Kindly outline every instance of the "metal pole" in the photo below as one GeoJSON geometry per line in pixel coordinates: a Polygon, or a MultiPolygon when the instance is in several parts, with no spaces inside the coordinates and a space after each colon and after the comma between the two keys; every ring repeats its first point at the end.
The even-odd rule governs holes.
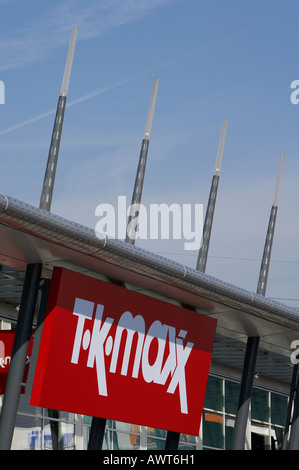
{"type": "Polygon", "coordinates": [[[165,449],[166,450],[177,450],[178,448],[179,443],[180,433],[172,431],[168,431],[166,440],[165,449]]]}
{"type": "Polygon", "coordinates": [[[15,424],[21,389],[21,385],[23,380],[29,343],[37,298],[41,273],[42,264],[30,264],[27,266],[20,307],[15,335],[10,365],[8,374],[0,420],[0,450],[9,450],[11,446],[15,424]]]}
{"type": "Polygon", "coordinates": [[[299,376],[297,382],[296,394],[294,404],[294,409],[292,422],[290,439],[289,444],[288,450],[299,450],[299,376]]]}
{"type": "Polygon", "coordinates": [[[289,399],[288,407],[287,412],[286,422],[284,435],[283,442],[282,450],[286,450],[287,449],[287,445],[288,435],[291,419],[292,409],[295,392],[296,388],[296,384],[298,369],[298,364],[295,364],[293,368],[292,380],[291,383],[289,399]]]}
{"type": "MultiPolygon", "coordinates": [[[[151,129],[158,89],[159,79],[155,78],[150,102],[142,145],[139,160],[132,198],[131,207],[131,211],[128,220],[126,235],[126,242],[134,245],[136,237],[136,230],[139,211],[139,207],[141,200],[146,165],[148,152],[151,129]]],[[[105,432],[106,420],[103,418],[93,417],[90,432],[88,447],[89,450],[101,450],[105,432]]]]}
{"type": "Polygon", "coordinates": [[[224,118],[223,120],[217,154],[214,172],[208,202],[205,218],[203,230],[202,243],[198,255],[196,270],[205,273],[208,255],[210,240],[212,229],[214,214],[216,203],[219,181],[225,141],[227,129],[228,119],[224,118]]]}
{"type": "MultiPolygon", "coordinates": [[[[67,96],[75,48],[76,41],[78,32],[78,28],[74,27],[72,30],[64,73],[61,86],[51,140],[47,163],[40,200],[39,208],[50,212],[54,188],[60,144],[66,104],[67,96]]],[[[51,428],[53,440],[53,445],[55,446],[56,439],[53,430],[55,426],[51,420],[51,428]]],[[[49,417],[55,414],[59,415],[59,411],[48,410],[49,417]]]]}
{"type": "Polygon", "coordinates": [[[246,428],[248,419],[249,407],[251,398],[252,386],[254,377],[257,353],[259,342],[259,337],[249,337],[247,343],[241,383],[241,387],[237,412],[233,436],[232,449],[235,450],[244,450],[245,442],[246,428]]]}
{"type": "Polygon", "coordinates": [[[88,450],[101,450],[102,448],[105,433],[106,419],[102,418],[97,418],[93,417],[92,422],[88,444],[88,450]]]}
{"type": "Polygon", "coordinates": [[[278,202],[280,189],[283,170],[285,158],[285,154],[281,154],[279,170],[274,194],[273,204],[272,204],[270,216],[264,249],[260,271],[258,283],[257,288],[257,294],[265,296],[271,256],[275,228],[278,208],[278,202]]]}
{"type": "Polygon", "coordinates": [[[152,124],[158,89],[159,82],[159,78],[155,78],[152,92],[148,114],[145,129],[144,135],[142,143],[137,171],[131,203],[130,210],[127,227],[126,242],[131,244],[135,244],[136,235],[136,231],[138,220],[139,212],[139,208],[141,201],[147,158],[152,124]]]}
{"type": "MultiPolygon", "coordinates": [[[[246,428],[247,424],[253,383],[254,369],[256,364],[259,341],[259,337],[248,337],[242,376],[239,400],[239,405],[236,417],[233,438],[232,449],[237,450],[244,449],[245,443],[246,428]]],[[[267,282],[270,264],[271,254],[275,228],[277,212],[280,187],[284,163],[285,155],[281,155],[279,170],[275,190],[273,203],[270,216],[264,250],[261,265],[257,289],[257,293],[264,296],[266,292],[267,282]]]]}
{"type": "Polygon", "coordinates": [[[203,231],[202,243],[201,247],[199,251],[196,269],[201,272],[205,272],[208,254],[213,221],[215,207],[219,181],[222,160],[225,140],[227,128],[228,119],[226,117],[223,121],[220,139],[217,155],[214,173],[207,207],[203,231]]]}
{"type": "Polygon", "coordinates": [[[74,52],[78,29],[73,27],[64,73],[59,97],[50,146],[42,190],[40,201],[40,208],[45,210],[50,211],[54,187],[58,157],[59,150],[66,104],[67,95],[74,52]]]}

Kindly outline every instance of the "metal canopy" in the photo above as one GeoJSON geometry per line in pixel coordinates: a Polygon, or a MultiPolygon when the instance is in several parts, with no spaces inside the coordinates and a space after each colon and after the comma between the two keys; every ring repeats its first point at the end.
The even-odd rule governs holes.
{"type": "Polygon", "coordinates": [[[1,240],[0,259],[0,317],[3,310],[17,306],[20,300],[25,269],[28,263],[43,263],[42,277],[50,278],[54,266],[62,266],[88,275],[106,280],[112,279],[125,283],[126,287],[171,302],[189,306],[218,320],[217,333],[213,354],[214,360],[242,368],[245,345],[248,336],[257,336],[261,338],[259,357],[257,367],[261,373],[289,382],[292,371],[290,360],[290,343],[299,336],[299,311],[295,309],[224,282],[176,262],[118,240],[100,239],[96,236],[94,230],[4,195],[0,194],[0,236],[1,240]]]}

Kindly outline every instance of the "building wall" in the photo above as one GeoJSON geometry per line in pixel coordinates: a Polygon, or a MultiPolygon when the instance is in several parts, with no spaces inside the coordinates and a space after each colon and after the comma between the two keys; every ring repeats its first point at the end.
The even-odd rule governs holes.
{"type": "MultiPolygon", "coordinates": [[[[29,406],[29,396],[21,395],[15,430],[13,440],[12,449],[19,450],[33,449],[38,450],[54,449],[83,450],[87,448],[91,418],[63,412],[54,413],[50,410],[29,406]]],[[[211,374],[208,382],[200,432],[198,437],[181,434],[179,449],[199,450],[204,449],[231,449],[233,430],[239,395],[239,381],[211,374]]],[[[246,449],[281,449],[286,416],[288,399],[287,394],[265,388],[262,383],[260,387],[254,386],[251,405],[251,417],[247,432],[246,449]]],[[[107,427],[104,441],[103,449],[114,450],[163,450],[165,446],[166,431],[135,425],[107,420],[107,427]]]]}

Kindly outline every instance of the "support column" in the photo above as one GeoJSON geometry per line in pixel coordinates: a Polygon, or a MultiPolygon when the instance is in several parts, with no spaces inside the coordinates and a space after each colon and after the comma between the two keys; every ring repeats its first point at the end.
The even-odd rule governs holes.
{"type": "MultiPolygon", "coordinates": [[[[141,201],[143,185],[145,173],[151,131],[159,83],[159,78],[155,77],[149,108],[139,159],[137,171],[131,203],[131,210],[128,219],[125,242],[130,244],[135,245],[136,233],[136,229],[138,221],[139,212],[139,208],[141,201]]],[[[101,450],[105,432],[106,420],[103,418],[93,417],[91,426],[88,446],[88,450],[101,450]]]]}
{"type": "Polygon", "coordinates": [[[65,68],[58,102],[50,146],[44,178],[40,201],[40,209],[50,211],[51,206],[55,180],[61,137],[66,104],[67,96],[73,59],[78,30],[77,28],[73,28],[69,46],[65,68]]]}
{"type": "Polygon", "coordinates": [[[177,450],[178,448],[179,443],[180,433],[172,431],[168,431],[167,434],[166,442],[165,446],[165,450],[177,450]]]}
{"type": "Polygon", "coordinates": [[[148,151],[153,118],[157,96],[159,82],[159,78],[155,77],[154,83],[150,102],[144,134],[139,158],[139,162],[136,175],[133,193],[131,203],[127,226],[126,237],[125,241],[133,245],[135,244],[137,226],[138,224],[139,212],[142,195],[148,151]]]}
{"type": "Polygon", "coordinates": [[[236,417],[233,437],[232,450],[244,450],[245,439],[247,422],[248,418],[250,401],[255,370],[256,360],[259,342],[259,337],[248,337],[244,363],[241,383],[241,387],[239,399],[238,409],[236,417]]]}
{"type": "Polygon", "coordinates": [[[10,365],[6,385],[0,421],[0,450],[9,450],[11,446],[15,424],[21,389],[21,384],[23,380],[25,368],[35,309],[41,273],[42,264],[30,264],[27,266],[20,307],[15,335],[10,365]]]}
{"type": "Polygon", "coordinates": [[[91,426],[89,439],[88,444],[88,450],[101,450],[104,438],[105,433],[106,419],[93,417],[91,426]]]}
{"type": "Polygon", "coordinates": [[[216,161],[208,203],[205,218],[203,231],[202,244],[199,251],[196,269],[201,272],[205,273],[208,254],[213,222],[214,214],[216,203],[219,181],[224,148],[225,141],[228,121],[228,119],[224,118],[222,126],[216,161]]]}
{"type": "Polygon", "coordinates": [[[291,385],[290,390],[288,407],[286,421],[285,430],[284,434],[282,450],[287,450],[288,442],[288,437],[289,429],[291,422],[292,410],[296,388],[297,375],[298,371],[298,364],[294,364],[291,385]]]}
{"type": "Polygon", "coordinates": [[[291,432],[288,450],[299,450],[299,394],[298,390],[299,384],[299,378],[298,376],[296,392],[294,403],[294,408],[292,421],[291,432]]]}
{"type": "MultiPolygon", "coordinates": [[[[239,405],[235,423],[232,448],[236,450],[240,449],[244,449],[245,443],[245,435],[248,418],[249,408],[256,362],[259,342],[259,337],[248,337],[243,369],[239,401],[239,405]]],[[[266,238],[257,287],[257,294],[265,296],[270,265],[271,255],[277,214],[279,194],[285,157],[285,154],[281,154],[280,163],[278,175],[275,188],[274,197],[269,220],[266,238]]]]}

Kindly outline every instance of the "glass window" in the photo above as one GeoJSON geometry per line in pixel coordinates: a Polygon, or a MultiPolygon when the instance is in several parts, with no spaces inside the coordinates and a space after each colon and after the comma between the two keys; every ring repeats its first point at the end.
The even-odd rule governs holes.
{"type": "Polygon", "coordinates": [[[238,383],[233,382],[229,381],[225,381],[225,411],[226,413],[235,414],[237,413],[238,401],[239,403],[240,384],[238,383]]]}
{"type": "Polygon", "coordinates": [[[206,408],[221,411],[223,410],[223,402],[222,383],[223,383],[222,379],[210,376],[208,380],[206,391],[204,406],[206,408]]]}
{"type": "Polygon", "coordinates": [[[271,448],[271,441],[270,432],[271,432],[269,424],[268,425],[259,423],[257,422],[251,422],[251,450],[270,450],[271,448]]]}
{"type": "Polygon", "coordinates": [[[284,428],[275,426],[272,428],[271,437],[271,450],[282,450],[284,434],[284,428]]]}
{"type": "Polygon", "coordinates": [[[217,413],[211,412],[203,412],[203,445],[206,446],[223,449],[224,445],[223,420],[223,416],[217,413]]]}
{"type": "Polygon", "coordinates": [[[17,415],[16,424],[14,431],[11,449],[14,450],[41,450],[41,419],[38,419],[33,416],[27,416],[17,415]]]}
{"type": "Polygon", "coordinates": [[[59,421],[45,419],[44,422],[43,435],[44,449],[49,450],[72,450],[75,448],[74,435],[74,424],[70,423],[59,421]]]}
{"type": "Polygon", "coordinates": [[[155,428],[149,427],[147,429],[147,435],[149,436],[158,437],[166,439],[167,432],[168,431],[155,428]]]}
{"type": "Polygon", "coordinates": [[[285,426],[286,422],[287,409],[288,403],[288,398],[285,396],[274,393],[271,393],[271,422],[274,424],[278,425],[285,426]]]}
{"type": "Polygon", "coordinates": [[[127,432],[140,433],[140,427],[139,425],[135,425],[128,423],[107,419],[107,427],[121,431],[127,432]]]}
{"type": "Polygon", "coordinates": [[[251,407],[251,417],[252,419],[261,421],[265,422],[269,422],[269,392],[262,390],[253,388],[252,392],[251,407]]]}
{"type": "Polygon", "coordinates": [[[156,429],[158,428],[147,427],[147,449],[154,450],[161,450],[165,449],[165,442],[167,434],[167,430],[156,429]]]}
{"type": "Polygon", "coordinates": [[[230,450],[232,447],[233,433],[234,431],[235,419],[229,418],[231,417],[226,417],[225,426],[225,449],[230,450]]]}
{"type": "Polygon", "coordinates": [[[106,434],[107,436],[107,448],[114,450],[138,450],[140,445],[140,436],[127,433],[118,432],[110,430],[108,430],[106,434]]]}
{"type": "Polygon", "coordinates": [[[180,434],[180,442],[182,443],[184,442],[190,444],[196,444],[196,436],[184,434],[180,434]]]}
{"type": "Polygon", "coordinates": [[[165,439],[158,439],[150,437],[150,439],[148,436],[147,443],[147,449],[150,450],[164,450],[165,448],[165,439]]]}
{"type": "Polygon", "coordinates": [[[90,416],[83,416],[83,424],[90,425],[92,424],[92,417],[90,416]]]}
{"type": "Polygon", "coordinates": [[[193,445],[182,442],[179,442],[178,450],[188,450],[192,451],[196,450],[196,444],[193,445]]]}

